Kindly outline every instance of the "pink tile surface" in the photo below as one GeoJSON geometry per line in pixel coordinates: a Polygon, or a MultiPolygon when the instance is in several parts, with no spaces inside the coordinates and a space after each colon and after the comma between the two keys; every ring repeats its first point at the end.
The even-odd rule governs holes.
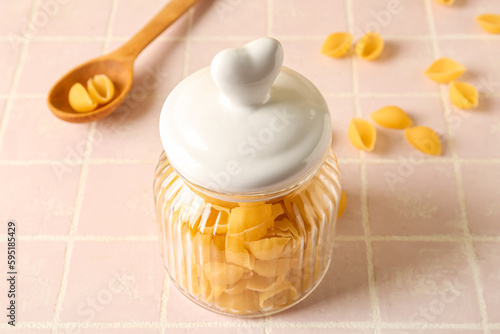
{"type": "Polygon", "coordinates": [[[154,217],[154,202],[151,183],[154,173],[154,166],[149,164],[113,165],[94,165],[89,168],[87,183],[82,204],[82,212],[78,229],[78,234],[103,235],[118,235],[122,236],[133,235],[150,235],[156,233],[157,229],[154,217]],[[107,210],[102,210],[102,203],[106,203],[107,210]]]}
{"type": "Polygon", "coordinates": [[[477,242],[474,244],[476,251],[479,264],[482,283],[485,288],[484,295],[487,309],[488,319],[492,322],[500,322],[500,314],[497,312],[500,307],[500,297],[495,288],[499,286],[500,282],[500,268],[498,265],[500,262],[500,246],[498,243],[486,242],[477,242]]]}
{"type": "Polygon", "coordinates": [[[431,128],[437,132],[441,140],[443,151],[442,157],[451,157],[452,154],[448,146],[448,140],[447,129],[441,99],[437,97],[379,97],[375,98],[360,98],[360,106],[362,117],[370,121],[376,126],[377,134],[376,146],[372,152],[367,153],[367,158],[373,158],[378,159],[382,158],[405,159],[409,160],[411,155],[419,160],[427,159],[432,157],[422,154],[407,142],[403,130],[390,129],[378,126],[370,119],[370,114],[384,107],[393,105],[399,107],[405,111],[413,121],[415,126],[426,126],[431,128]]]}
{"type": "Polygon", "coordinates": [[[500,217],[500,169],[498,165],[488,166],[474,166],[466,164],[462,166],[463,184],[465,192],[465,200],[469,222],[473,233],[477,234],[492,235],[500,235],[499,225],[500,217]]]}
{"type": "MultiPolygon", "coordinates": [[[[489,333],[481,329],[483,323],[491,327],[490,334],[500,334],[499,300],[499,171],[500,39],[483,31],[473,19],[480,13],[500,11],[496,0],[457,0],[453,7],[438,6],[434,0],[399,2],[402,8],[392,8],[394,0],[204,0],[141,53],[136,62],[133,88],[125,103],[111,116],[92,125],[67,124],[52,116],[45,104],[45,94],[61,75],[81,62],[118,47],[146,23],[168,1],[100,0],[30,0],[1,2],[0,39],[0,221],[17,220],[19,228],[19,333],[52,333],[53,319],[60,319],[58,333],[75,332],[64,328],[79,325],[78,333],[234,333],[238,334],[313,333],[489,333]],[[162,149],[158,134],[158,116],[165,97],[188,74],[209,65],[216,52],[268,34],[279,38],[285,50],[284,65],[299,71],[319,87],[332,111],[333,149],[339,158],[344,188],[348,197],[347,208],[338,225],[332,265],[321,285],[304,301],[289,310],[266,319],[247,320],[214,314],[190,302],[169,282],[163,294],[164,275],[154,218],[152,187],[154,165],[162,149]],[[377,127],[378,141],[373,153],[359,153],[346,138],[349,121],[355,114],[363,117],[385,105],[399,105],[420,125],[430,126],[441,134],[444,150],[442,158],[424,158],[404,140],[403,132],[377,127]],[[436,57],[426,9],[432,9],[439,56],[453,57],[469,69],[459,80],[475,84],[481,95],[479,107],[461,112],[439,97],[444,88],[421,74],[436,57]],[[352,27],[355,35],[379,29],[387,44],[380,58],[370,63],[353,56],[334,60],[318,52],[326,35],[352,27]],[[82,154],[87,139],[93,142],[88,157],[82,154]],[[26,33],[26,48],[13,37],[26,33]],[[464,246],[471,240],[473,249],[464,246]]],[[[1,230],[0,248],[4,249],[6,234],[1,230]]],[[[0,323],[0,333],[11,331],[5,323],[0,323]]]]}
{"type": "Polygon", "coordinates": [[[356,116],[352,97],[342,97],[340,98],[327,98],[326,100],[331,111],[332,125],[332,149],[338,159],[350,159],[359,157],[359,152],[355,147],[350,144],[348,137],[348,128],[344,125],[349,123],[351,119],[356,116]]]}
{"type": "Polygon", "coordinates": [[[166,333],[171,334],[184,334],[188,333],[193,334],[211,334],[217,331],[217,334],[264,334],[264,328],[244,327],[240,327],[234,326],[236,327],[220,328],[215,328],[211,327],[203,328],[170,328],[166,329],[166,333]]]}
{"type": "MultiPolygon", "coordinates": [[[[63,261],[66,244],[62,242],[55,242],[19,241],[18,239],[16,247],[18,259],[17,264],[16,299],[17,321],[27,322],[34,321],[51,321],[59,291],[63,268],[63,261]],[[22,261],[18,258],[22,256],[22,261]]],[[[24,233],[22,224],[18,222],[16,231],[19,236],[24,233]]],[[[2,305],[8,305],[7,292],[1,296],[2,305]]],[[[7,249],[7,242],[1,242],[0,247],[4,253],[7,249]]],[[[7,290],[7,285],[2,282],[2,286],[7,290]]],[[[6,278],[10,276],[6,274],[6,278]]]]}
{"type": "MultiPolygon", "coordinates": [[[[134,81],[131,91],[128,96],[130,101],[126,104],[130,109],[139,106],[145,96],[152,95],[158,95],[164,97],[183,79],[185,51],[185,42],[179,41],[168,41],[160,40],[148,46],[141,54],[134,64],[134,81]]],[[[109,46],[109,51],[119,47],[123,43],[120,41],[112,41],[109,46]]]]}
{"type": "Polygon", "coordinates": [[[13,75],[19,60],[20,50],[20,45],[15,42],[6,42],[0,42],[0,53],[2,56],[2,60],[0,63],[0,73],[2,73],[2,79],[0,83],[0,94],[4,94],[8,93],[11,87],[13,79],[13,75]]]}
{"type": "MultiPolygon", "coordinates": [[[[129,38],[137,32],[160,10],[165,6],[167,2],[163,0],[150,0],[146,3],[133,0],[122,0],[118,1],[112,28],[112,36],[129,38]]],[[[186,35],[188,23],[188,16],[183,16],[163,33],[162,36],[169,37],[177,37],[186,35]]]]}
{"type": "Polygon", "coordinates": [[[324,94],[339,93],[343,93],[352,91],[352,79],[350,62],[349,58],[333,59],[323,55],[319,51],[323,42],[315,40],[283,40],[282,42],[285,53],[284,65],[293,69],[304,75],[316,85],[324,94]],[[306,53],[303,50],[311,50],[306,53]]]}
{"type": "Polygon", "coordinates": [[[80,159],[82,159],[87,138],[88,124],[73,124],[70,126],[57,118],[48,110],[45,99],[41,98],[33,99],[13,99],[11,108],[7,122],[3,147],[0,150],[0,157],[4,159],[26,160],[39,159],[68,159],[74,162],[80,159]],[[24,140],[18,140],[21,136],[24,140]]]}
{"type": "Polygon", "coordinates": [[[355,32],[357,36],[361,36],[367,32],[372,31],[389,35],[425,35],[429,33],[428,23],[426,18],[425,1],[399,1],[377,0],[359,0],[353,2],[353,12],[355,24],[355,32]]]}
{"type": "Polygon", "coordinates": [[[74,211],[74,204],[80,168],[78,165],[71,165],[55,166],[43,164],[27,166],[5,165],[0,166],[0,199],[0,219],[4,221],[11,219],[19,220],[23,235],[36,235],[40,234],[53,235],[66,235],[69,231],[74,211]]]}
{"type": "Polygon", "coordinates": [[[500,140],[500,98],[494,97],[483,98],[479,107],[472,112],[468,112],[455,109],[451,112],[450,116],[452,124],[451,129],[454,135],[457,153],[461,158],[480,159],[500,158],[500,146],[497,144],[500,140]],[[479,129],[481,132],[480,136],[478,133],[479,129]]]}
{"type": "Polygon", "coordinates": [[[98,159],[147,159],[156,160],[161,152],[162,148],[159,135],[158,124],[160,112],[165,99],[149,96],[136,101],[132,98],[128,98],[124,105],[120,106],[111,116],[97,123],[95,133],[96,142],[92,151],[91,157],[98,159]]]}
{"type": "Polygon", "coordinates": [[[331,33],[337,31],[347,31],[348,28],[347,21],[344,15],[339,15],[334,21],[331,17],[332,13],[346,13],[346,1],[342,0],[320,0],[311,5],[311,2],[306,2],[298,0],[271,0],[272,15],[271,28],[271,34],[279,36],[326,36],[331,33]]]}
{"type": "Polygon", "coordinates": [[[445,322],[462,323],[466,322],[477,323],[481,322],[474,283],[470,268],[466,260],[467,256],[463,245],[459,243],[447,242],[374,242],[374,263],[376,274],[377,295],[380,300],[380,306],[381,318],[385,321],[416,322],[428,323],[445,322]]]}
{"type": "Polygon", "coordinates": [[[261,36],[266,34],[266,16],[264,14],[266,10],[266,0],[242,1],[210,0],[200,2],[194,9],[193,18],[193,25],[191,31],[192,36],[198,37],[231,36],[261,36]]]}
{"type": "Polygon", "coordinates": [[[446,332],[446,333],[457,334],[478,334],[483,333],[483,330],[479,330],[457,329],[442,329],[438,330],[426,329],[422,328],[420,329],[416,329],[394,330],[387,330],[389,329],[382,330],[382,334],[417,334],[421,333],[428,334],[440,334],[446,332]]]}
{"type": "Polygon", "coordinates": [[[375,332],[372,330],[353,330],[349,329],[327,328],[277,328],[272,331],[273,334],[285,334],[289,333],[292,334],[327,334],[331,333],[346,334],[370,334],[375,332]]]}
{"type": "Polygon", "coordinates": [[[294,307],[271,317],[272,321],[285,322],[295,322],[302,317],[310,321],[369,321],[371,316],[370,309],[370,302],[368,290],[368,280],[365,243],[360,242],[340,242],[335,245],[329,271],[322,282],[310,296],[302,302],[294,307]]]}
{"type": "Polygon", "coordinates": [[[0,3],[0,12],[5,13],[9,13],[9,15],[2,15],[2,19],[0,23],[0,35],[3,36],[17,37],[23,36],[29,26],[28,24],[29,20],[29,16],[34,0],[27,0],[25,1],[7,1],[0,3]]]}
{"type": "Polygon", "coordinates": [[[102,54],[102,43],[93,41],[78,42],[72,41],[65,42],[55,41],[46,42],[44,41],[32,41],[28,47],[25,61],[21,72],[19,85],[17,93],[41,93],[46,94],[57,80],[68,71],[74,67],[85,61],[98,56],[102,54]],[[32,73],[37,73],[36,77],[32,73]]]}
{"type": "Polygon", "coordinates": [[[360,170],[359,164],[343,163],[341,161],[340,166],[342,187],[346,194],[347,198],[347,204],[344,212],[337,224],[337,234],[342,235],[363,235],[364,233],[362,218],[361,191],[360,170]]]}
{"type": "Polygon", "coordinates": [[[116,242],[78,242],[74,243],[73,257],[74,265],[69,268],[68,282],[61,317],[62,321],[88,322],[117,321],[156,321],[159,316],[159,309],[163,278],[163,273],[157,242],[135,242],[120,241],[116,242]]]}
{"type": "Polygon", "coordinates": [[[455,6],[451,7],[446,7],[433,3],[433,10],[435,19],[436,29],[439,34],[448,34],[453,35],[457,34],[476,35],[487,35],[487,32],[482,29],[475,21],[474,19],[479,15],[487,13],[498,13],[499,9],[497,2],[486,0],[476,0],[474,1],[461,1],[455,6]]]}
{"type": "Polygon", "coordinates": [[[452,165],[443,163],[420,163],[414,166],[409,159],[400,163],[388,164],[374,164],[367,167],[369,214],[373,233],[383,235],[432,235],[461,233],[464,222],[456,193],[457,189],[452,165]]]}
{"type": "Polygon", "coordinates": [[[37,10],[34,15],[33,22],[34,28],[32,33],[36,36],[101,36],[105,34],[112,1],[110,0],[82,0],[62,1],[42,0],[39,5],[37,10]]]}
{"type": "Polygon", "coordinates": [[[115,328],[95,329],[97,328],[87,329],[80,328],[76,330],[75,329],[75,334],[123,334],[154,334],[159,333],[157,329],[134,328],[115,328]]]}
{"type": "Polygon", "coordinates": [[[400,40],[396,41],[387,41],[382,55],[374,61],[357,60],[358,68],[359,92],[364,93],[434,93],[438,92],[438,85],[434,82],[425,77],[422,73],[434,60],[432,46],[431,42],[424,40],[400,40]]]}

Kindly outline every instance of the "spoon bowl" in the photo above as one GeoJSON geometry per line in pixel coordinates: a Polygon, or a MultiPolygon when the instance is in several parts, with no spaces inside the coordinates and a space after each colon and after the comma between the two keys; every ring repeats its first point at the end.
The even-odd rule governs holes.
{"type": "Polygon", "coordinates": [[[133,79],[133,64],[138,54],[162,32],[194,5],[199,0],[172,0],[144,27],[127,42],[116,50],[110,53],[83,63],[67,73],[51,88],[47,98],[47,103],[49,108],[55,116],[65,121],[73,123],[83,123],[95,121],[105,117],[112,113],[124,100],[132,85],[133,79]],[[105,74],[113,83],[115,87],[115,93],[113,98],[109,103],[102,105],[91,111],[85,112],[74,111],[70,106],[68,98],[71,87],[76,83],[81,83],[85,88],[87,80],[98,74],[105,74]]]}
{"type": "Polygon", "coordinates": [[[123,101],[131,88],[133,80],[133,62],[125,62],[109,57],[101,57],[89,61],[75,68],[63,76],[52,88],[48,96],[48,105],[51,110],[56,116],[65,121],[73,123],[84,123],[98,120],[107,116],[113,112],[123,101]],[[104,105],[99,105],[98,108],[88,112],[76,112],[71,107],[68,99],[69,91],[73,84],[80,82],[85,88],[87,80],[98,74],[105,74],[113,83],[115,87],[115,94],[112,101],[104,105]]]}

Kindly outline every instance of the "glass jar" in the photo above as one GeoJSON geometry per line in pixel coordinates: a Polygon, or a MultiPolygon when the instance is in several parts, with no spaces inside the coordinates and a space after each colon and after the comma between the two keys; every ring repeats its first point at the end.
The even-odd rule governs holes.
{"type": "Polygon", "coordinates": [[[285,309],[294,305],[311,293],[325,275],[330,263],[341,190],[338,164],[335,155],[329,150],[315,170],[287,189],[273,192],[247,196],[237,196],[214,192],[194,185],[178,174],[170,164],[164,151],[161,156],[155,172],[154,192],[163,261],[173,283],[183,294],[196,303],[210,310],[225,314],[251,317],[268,315],[285,309]]]}

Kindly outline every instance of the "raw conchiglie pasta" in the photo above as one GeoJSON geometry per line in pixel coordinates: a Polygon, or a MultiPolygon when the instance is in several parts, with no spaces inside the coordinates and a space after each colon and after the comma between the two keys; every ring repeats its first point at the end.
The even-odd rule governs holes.
{"type": "Polygon", "coordinates": [[[260,204],[262,205],[243,206],[237,207],[231,210],[231,213],[228,224],[228,233],[235,234],[243,232],[249,229],[261,226],[261,224],[266,223],[265,227],[267,231],[268,226],[272,225],[272,204],[260,204]]]}
{"type": "Polygon", "coordinates": [[[214,282],[221,285],[232,285],[239,281],[242,277],[244,271],[242,267],[224,263],[213,262],[211,263],[204,263],[204,272],[209,281],[214,282]]]}
{"type": "Polygon", "coordinates": [[[367,151],[372,151],[374,147],[376,139],[376,130],[374,126],[370,123],[360,118],[353,118],[349,126],[348,135],[350,140],[353,145],[359,149],[367,151]]]}
{"type": "Polygon", "coordinates": [[[441,144],[439,137],[435,131],[427,127],[423,126],[417,126],[415,127],[407,128],[405,131],[405,136],[409,143],[422,152],[426,154],[437,156],[441,154],[442,149],[441,144]]]}
{"type": "Polygon", "coordinates": [[[395,129],[403,129],[412,126],[413,123],[409,116],[400,108],[396,106],[387,106],[376,111],[370,114],[371,119],[377,124],[384,127],[395,129]]]}
{"type": "Polygon", "coordinates": [[[373,60],[379,57],[383,50],[384,46],[384,41],[381,36],[377,33],[373,32],[369,32],[362,37],[357,43],[355,49],[356,54],[361,58],[365,60],[373,60]]]}
{"type": "Polygon", "coordinates": [[[75,83],[71,88],[69,92],[68,98],[71,108],[78,112],[86,112],[94,110],[97,106],[97,101],[93,100],[83,85],[79,83],[75,83]]]}
{"type": "Polygon", "coordinates": [[[87,84],[87,89],[89,94],[92,98],[95,101],[99,104],[104,104],[110,102],[114,96],[115,88],[113,83],[106,75],[100,74],[101,75],[96,75],[92,78],[88,79],[87,84]]]}
{"type": "Polygon", "coordinates": [[[451,82],[449,90],[450,98],[453,104],[457,107],[463,109],[470,109],[476,107],[478,104],[478,92],[476,88],[472,85],[467,83],[461,82],[451,82]]]}
{"type": "Polygon", "coordinates": [[[263,261],[272,260],[278,258],[282,252],[285,246],[290,240],[290,238],[273,237],[271,238],[258,240],[256,241],[249,241],[244,243],[245,248],[249,250],[251,254],[255,256],[255,258],[263,261]]]}
{"type": "Polygon", "coordinates": [[[456,79],[463,74],[467,70],[464,66],[452,59],[448,58],[440,58],[433,63],[424,73],[428,77],[433,80],[439,83],[447,83],[456,79]]]}
{"type": "Polygon", "coordinates": [[[347,203],[347,197],[346,193],[342,189],[339,205],[338,216],[336,217],[340,218],[343,214],[345,210],[347,203]]]}
{"type": "Polygon", "coordinates": [[[500,15],[498,14],[484,14],[477,17],[476,20],[481,27],[485,30],[490,33],[496,34],[500,34],[500,15]]]}
{"type": "Polygon", "coordinates": [[[244,248],[244,241],[240,238],[232,236],[228,234],[225,241],[225,256],[227,262],[233,264],[249,269],[253,269],[253,262],[248,251],[244,248]]]}
{"type": "Polygon", "coordinates": [[[353,39],[352,34],[344,32],[334,33],[329,35],[322,45],[321,53],[326,55],[332,57],[338,58],[344,56],[349,50],[351,46],[353,39]]]}
{"type": "Polygon", "coordinates": [[[448,6],[450,6],[454,4],[455,2],[455,0],[436,0],[437,3],[441,5],[448,6]]]}

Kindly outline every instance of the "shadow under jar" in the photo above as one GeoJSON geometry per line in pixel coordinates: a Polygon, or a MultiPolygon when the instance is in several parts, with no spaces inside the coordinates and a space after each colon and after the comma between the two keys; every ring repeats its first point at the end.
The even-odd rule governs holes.
{"type": "MultiPolygon", "coordinates": [[[[269,315],[294,305],[307,296],[322,280],[330,263],[341,191],[339,170],[336,158],[331,149],[331,129],[329,111],[319,91],[306,79],[292,70],[281,67],[282,55],[281,45],[275,40],[266,38],[249,43],[233,55],[222,52],[213,60],[211,69],[200,70],[186,79],[174,90],[165,103],[160,120],[160,131],[164,148],[155,172],[154,192],[162,255],[165,267],[176,287],[192,301],[210,310],[225,314],[251,317],[269,315]],[[250,104],[233,97],[221,101],[220,96],[230,95],[218,81],[228,63],[246,52],[254,58],[253,63],[270,61],[274,66],[267,66],[268,71],[278,68],[265,91],[269,96],[250,104]],[[289,122],[277,131],[274,138],[251,160],[242,158],[236,162],[242,165],[233,174],[223,169],[227,156],[237,159],[238,155],[230,152],[242,144],[234,138],[247,138],[264,124],[276,123],[280,117],[276,113],[281,106],[287,111],[289,122]],[[193,138],[175,132],[199,136],[206,147],[220,147],[231,154],[214,159],[208,157],[193,138]],[[199,113],[206,113],[226,120],[227,124],[218,129],[207,130],[207,122],[199,113]],[[208,102],[203,98],[194,101],[183,92],[208,95],[208,102]],[[222,129],[228,124],[236,130],[222,129]],[[247,123],[241,122],[241,117],[249,118],[247,123]],[[209,133],[219,133],[216,139],[209,133]],[[200,93],[199,87],[203,87],[204,93],[200,93]]],[[[236,66],[230,66],[234,72],[228,77],[249,76],[236,66]]],[[[257,77],[259,83],[266,81],[257,77]]]]}

